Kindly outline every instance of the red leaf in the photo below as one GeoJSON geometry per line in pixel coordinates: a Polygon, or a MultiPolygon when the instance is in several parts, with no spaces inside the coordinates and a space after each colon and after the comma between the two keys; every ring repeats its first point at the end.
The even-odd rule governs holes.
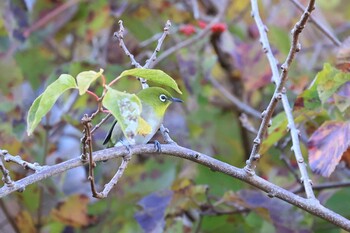
{"type": "Polygon", "coordinates": [[[320,128],[316,130],[310,138],[308,143],[309,155],[309,161],[311,169],[316,173],[320,174],[327,177],[330,176],[341,159],[344,153],[348,148],[350,144],[350,122],[345,122],[329,121],[322,124],[320,128]]]}

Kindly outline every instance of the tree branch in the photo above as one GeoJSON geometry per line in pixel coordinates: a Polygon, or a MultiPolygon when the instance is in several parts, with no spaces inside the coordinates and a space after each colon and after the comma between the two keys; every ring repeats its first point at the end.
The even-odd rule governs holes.
{"type": "Polygon", "coordinates": [[[305,163],[301,152],[299,138],[299,131],[296,127],[292,113],[292,110],[289,104],[288,98],[286,94],[286,90],[284,86],[287,80],[289,68],[295,56],[296,52],[300,52],[301,46],[299,43],[299,37],[307,22],[311,13],[314,8],[315,0],[310,0],[309,5],[299,20],[295,25],[291,32],[292,34],[292,41],[290,50],[285,61],[281,66],[282,72],[280,76],[277,67],[277,63],[270,47],[266,32],[267,32],[267,28],[263,23],[260,17],[257,0],[251,0],[252,10],[252,16],[253,16],[258,28],[260,36],[260,41],[263,47],[263,51],[266,53],[272,72],[272,79],[276,85],[276,88],[273,96],[266,110],[262,114],[262,121],[257,136],[254,141],[254,145],[252,149],[250,157],[247,161],[245,169],[248,173],[252,173],[254,170],[257,162],[260,158],[259,151],[262,140],[267,131],[267,129],[271,124],[271,118],[279,100],[281,100],[288,120],[288,126],[292,139],[293,144],[292,149],[296,158],[301,175],[301,182],[303,183],[307,197],[311,199],[316,199],[312,189],[312,184],[310,179],[309,179],[305,163]]]}
{"type": "MultiPolygon", "coordinates": [[[[332,41],[334,45],[339,46],[341,45],[341,42],[330,32],[320,23],[312,16],[310,16],[310,22],[312,22],[316,27],[318,29],[328,38],[332,41]]],[[[288,0],[291,2],[302,12],[306,11],[305,10],[304,7],[299,1],[295,0],[288,0]]]]}
{"type": "MultiPolygon", "coordinates": [[[[313,190],[322,191],[320,190],[329,189],[333,189],[338,188],[349,187],[350,185],[350,181],[342,181],[338,182],[332,182],[326,183],[315,185],[313,186],[313,190]]],[[[303,188],[301,187],[291,190],[290,191],[294,193],[300,193],[304,192],[303,188]]]]}
{"type": "Polygon", "coordinates": [[[233,95],[228,91],[216,80],[208,76],[206,79],[207,80],[217,89],[219,90],[221,94],[229,100],[238,110],[247,114],[251,116],[256,118],[260,118],[262,114],[250,106],[243,102],[238,98],[234,95],[233,95]]]}
{"type": "MultiPolygon", "coordinates": [[[[125,146],[111,148],[94,152],[93,154],[94,162],[102,161],[122,157],[128,156],[130,153],[134,155],[146,153],[156,155],[168,155],[190,160],[208,167],[210,170],[220,172],[243,181],[267,193],[271,197],[275,197],[285,201],[340,227],[346,230],[350,231],[350,221],[338,214],[322,206],[319,202],[312,199],[305,199],[286,190],[255,175],[250,175],[243,169],[238,168],[199,152],[179,146],[170,144],[166,144],[162,145],[162,154],[155,152],[153,145],[150,144],[146,145],[139,145],[130,147],[131,153],[125,146]]],[[[70,169],[87,164],[87,161],[82,161],[79,156],[61,163],[55,165],[43,167],[40,171],[14,182],[14,186],[3,186],[0,190],[0,198],[6,196],[22,187],[23,188],[38,181],[63,173],[70,169]]]]}

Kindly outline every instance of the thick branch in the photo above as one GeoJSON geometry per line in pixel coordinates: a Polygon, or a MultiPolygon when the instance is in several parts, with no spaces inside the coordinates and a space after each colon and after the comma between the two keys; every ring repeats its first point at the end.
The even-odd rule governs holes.
{"type": "MultiPolygon", "coordinates": [[[[269,194],[269,196],[278,198],[307,211],[312,214],[328,221],[346,230],[350,230],[350,221],[338,214],[326,208],[313,199],[306,199],[292,193],[255,175],[250,175],[243,169],[238,168],[196,151],[175,145],[165,144],[162,147],[162,155],[169,155],[193,161],[209,168],[210,170],[220,172],[241,180],[269,194]]],[[[78,157],[52,166],[46,166],[40,171],[13,183],[15,185],[11,187],[7,186],[0,188],[0,198],[1,198],[17,190],[18,189],[55,175],[65,172],[70,169],[87,164],[78,157]]],[[[125,146],[117,147],[94,152],[93,157],[95,162],[121,157],[129,155],[129,151],[125,146]]],[[[150,145],[139,145],[131,147],[131,154],[142,154],[144,153],[161,155],[154,150],[154,146],[149,144],[150,145]]]]}

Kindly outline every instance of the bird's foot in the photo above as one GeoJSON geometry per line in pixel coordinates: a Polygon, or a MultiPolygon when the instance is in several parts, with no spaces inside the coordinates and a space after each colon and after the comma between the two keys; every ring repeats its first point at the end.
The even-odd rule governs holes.
{"type": "Polygon", "coordinates": [[[155,151],[159,153],[161,153],[162,152],[161,147],[161,143],[157,140],[153,140],[155,141],[151,141],[149,142],[154,144],[155,151]]]}
{"type": "MultiPolygon", "coordinates": [[[[123,140],[118,141],[124,146],[125,146],[125,147],[127,150],[129,155],[127,156],[131,156],[131,148],[130,144],[123,140]]],[[[120,143],[119,146],[121,146],[120,143]]]]}

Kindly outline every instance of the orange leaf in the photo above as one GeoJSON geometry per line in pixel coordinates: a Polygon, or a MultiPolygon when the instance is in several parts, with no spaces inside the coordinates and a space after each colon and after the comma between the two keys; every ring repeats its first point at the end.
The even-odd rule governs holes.
{"type": "Polygon", "coordinates": [[[311,169],[316,173],[320,174],[327,177],[330,176],[341,159],[344,153],[348,148],[350,144],[350,123],[348,122],[329,121],[322,124],[321,127],[316,130],[310,138],[308,143],[309,155],[309,161],[311,169]]]}

